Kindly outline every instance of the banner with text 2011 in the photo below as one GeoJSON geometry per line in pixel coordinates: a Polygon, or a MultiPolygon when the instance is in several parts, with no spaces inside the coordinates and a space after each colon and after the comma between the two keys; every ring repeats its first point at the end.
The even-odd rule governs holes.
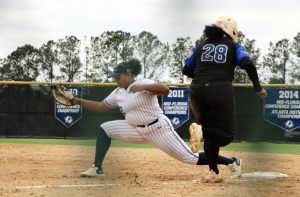
{"type": "Polygon", "coordinates": [[[170,91],[168,95],[163,95],[162,98],[162,108],[164,113],[171,121],[175,129],[182,125],[182,124],[188,120],[190,115],[188,97],[188,88],[186,87],[170,87],[170,91]]]}

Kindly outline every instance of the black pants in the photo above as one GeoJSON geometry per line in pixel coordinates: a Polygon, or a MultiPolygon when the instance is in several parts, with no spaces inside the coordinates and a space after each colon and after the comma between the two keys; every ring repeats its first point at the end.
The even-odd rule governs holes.
{"type": "Polygon", "coordinates": [[[191,85],[189,93],[192,111],[197,120],[202,126],[203,135],[204,141],[204,150],[206,155],[209,162],[210,169],[218,173],[217,164],[217,160],[219,153],[220,147],[228,145],[233,139],[234,135],[235,120],[234,119],[234,106],[235,104],[233,88],[231,83],[227,82],[211,82],[213,83],[193,84],[191,85]]]}

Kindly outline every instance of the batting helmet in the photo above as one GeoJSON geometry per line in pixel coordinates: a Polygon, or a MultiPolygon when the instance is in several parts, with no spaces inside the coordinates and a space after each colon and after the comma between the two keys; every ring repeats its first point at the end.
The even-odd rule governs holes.
{"type": "Polygon", "coordinates": [[[215,23],[215,25],[219,27],[227,34],[232,38],[234,42],[237,42],[238,38],[237,24],[236,20],[230,17],[220,17],[215,23]]]}

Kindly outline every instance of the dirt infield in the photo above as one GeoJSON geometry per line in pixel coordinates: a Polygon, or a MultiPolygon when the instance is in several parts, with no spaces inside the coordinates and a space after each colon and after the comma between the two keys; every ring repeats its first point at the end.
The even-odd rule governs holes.
{"type": "MultiPolygon", "coordinates": [[[[105,176],[97,178],[80,178],[79,173],[91,166],[94,156],[94,147],[74,146],[46,145],[4,144],[0,144],[0,196],[62,196],[66,197],[70,196],[74,197],[81,196],[120,196],[124,197],[141,196],[145,197],[150,196],[166,196],[170,197],[185,196],[203,196],[207,197],[216,196],[245,197],[260,196],[300,196],[300,155],[248,153],[234,152],[235,156],[242,158],[244,163],[243,168],[243,172],[260,171],[271,171],[284,173],[290,176],[287,178],[278,178],[270,180],[257,180],[240,178],[236,180],[230,180],[226,179],[225,182],[214,184],[206,184],[200,183],[200,177],[207,172],[207,166],[195,166],[182,163],[173,159],[157,149],[127,148],[111,148],[104,163],[105,176]]],[[[221,172],[224,176],[229,175],[229,169],[225,166],[220,166],[221,172]]],[[[221,152],[226,156],[232,156],[233,152],[221,152]]]]}

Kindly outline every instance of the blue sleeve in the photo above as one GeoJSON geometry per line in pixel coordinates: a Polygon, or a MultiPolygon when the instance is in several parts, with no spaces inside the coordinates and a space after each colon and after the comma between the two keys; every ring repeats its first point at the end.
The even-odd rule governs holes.
{"type": "Polygon", "coordinates": [[[185,67],[189,68],[187,69],[192,69],[194,68],[196,63],[195,54],[197,50],[197,48],[194,48],[188,58],[185,59],[185,67]]]}
{"type": "Polygon", "coordinates": [[[240,67],[240,62],[243,58],[247,57],[250,58],[250,56],[247,51],[245,47],[239,44],[236,44],[236,57],[237,63],[240,67]]]}

